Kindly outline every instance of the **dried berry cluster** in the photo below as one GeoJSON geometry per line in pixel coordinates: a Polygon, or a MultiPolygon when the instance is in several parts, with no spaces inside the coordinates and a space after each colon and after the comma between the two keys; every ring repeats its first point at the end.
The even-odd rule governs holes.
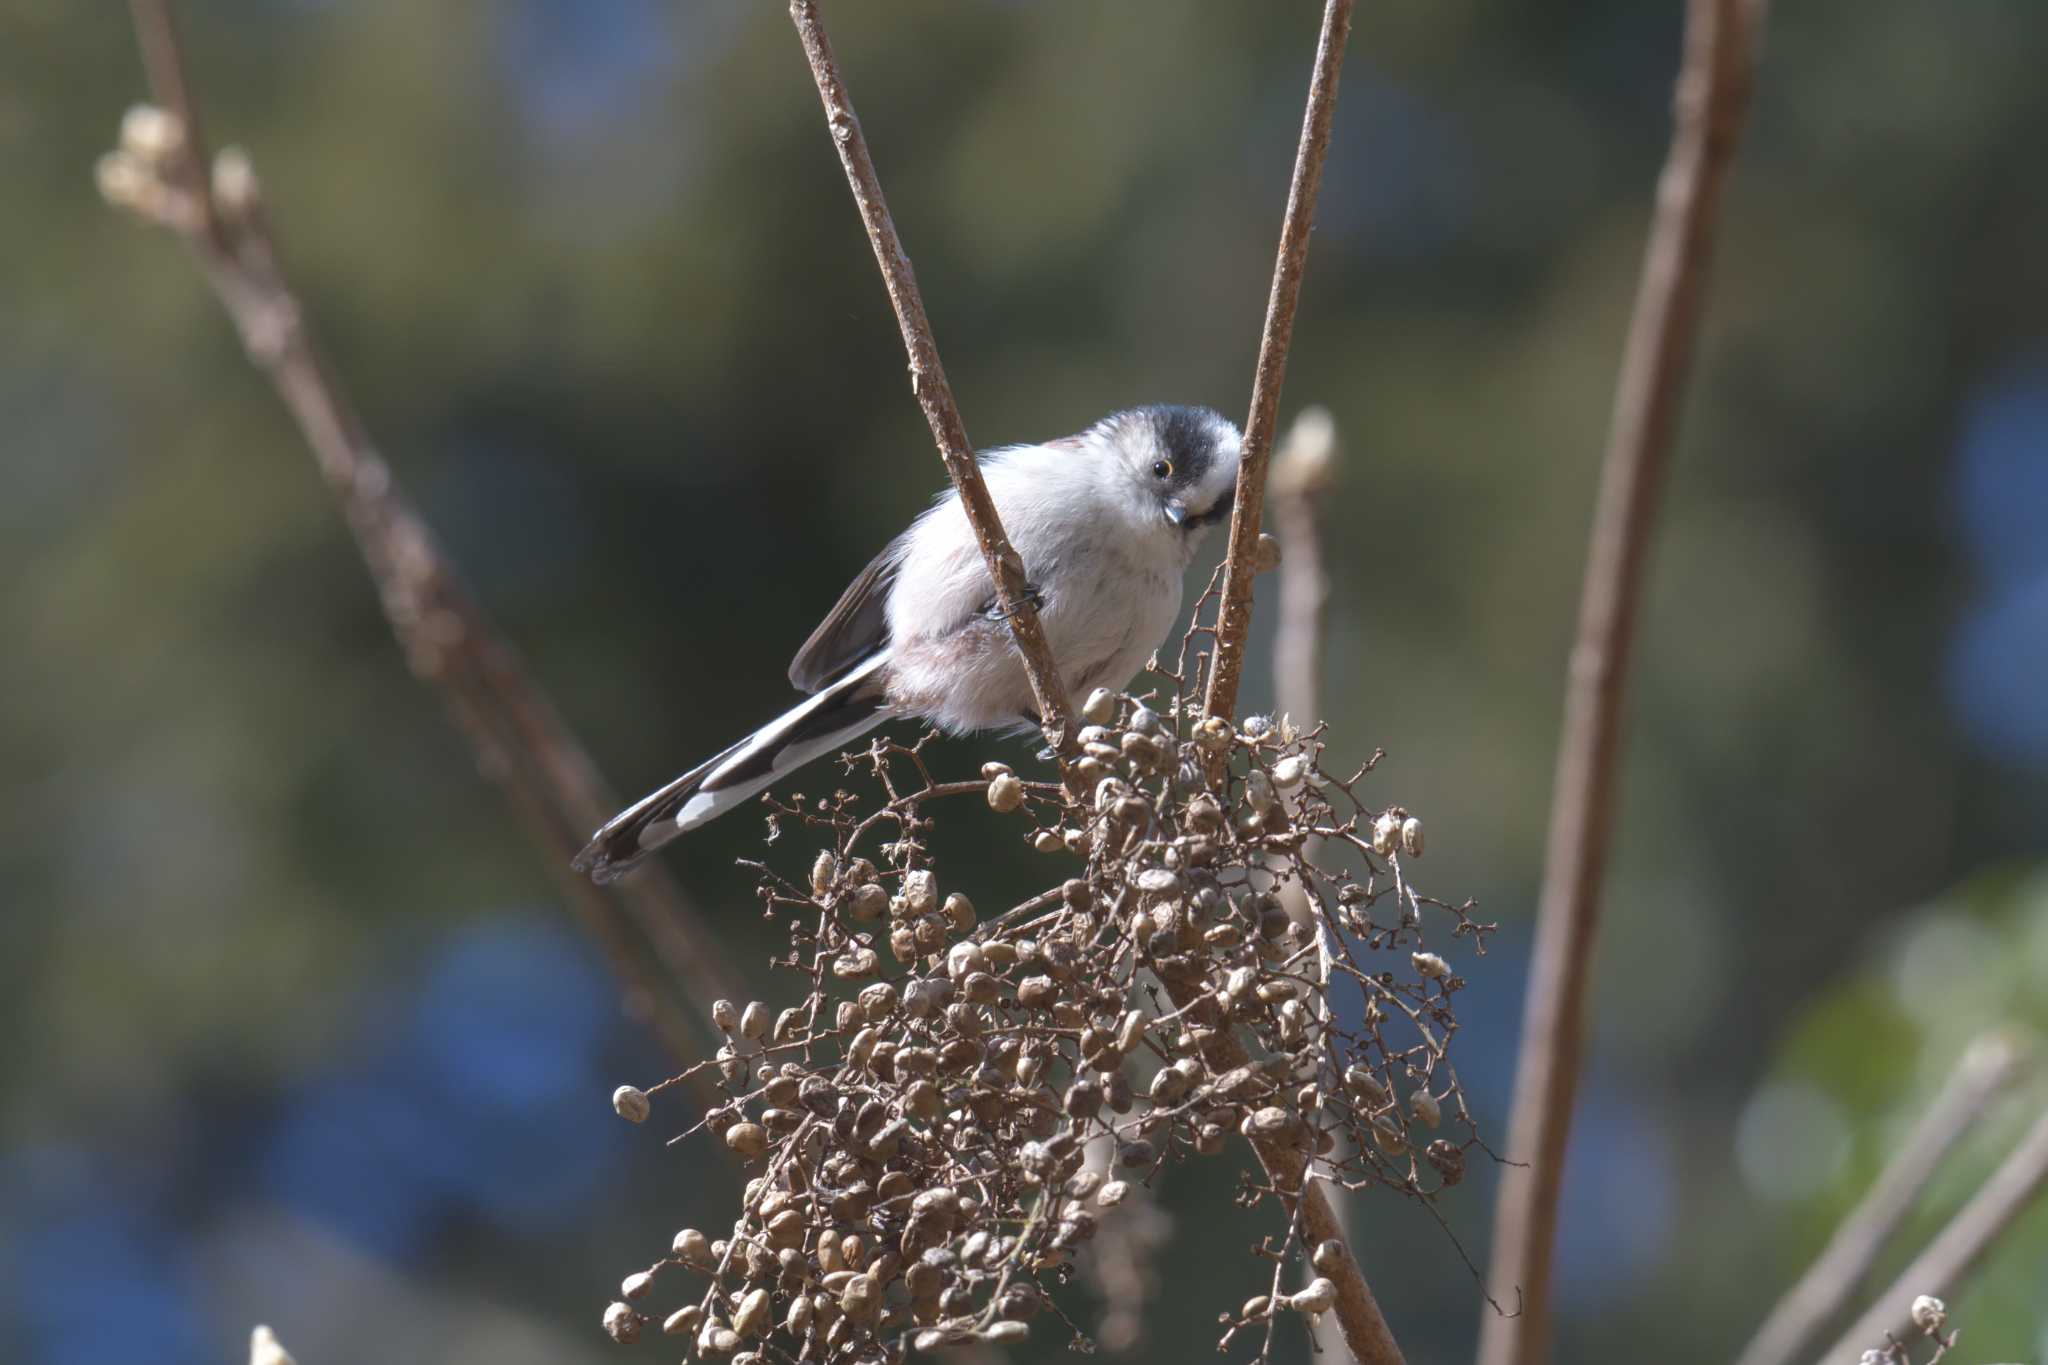
{"type": "Polygon", "coordinates": [[[1945,1303],[1937,1297],[1922,1295],[1914,1299],[1910,1308],[1911,1325],[1904,1341],[1888,1331],[1884,1346],[1863,1350],[1858,1365],[1938,1365],[1954,1347],[1959,1332],[1947,1329],[1949,1316],[1945,1303]],[[1923,1361],[1915,1362],[1912,1352],[1915,1345],[1922,1340],[1933,1342],[1932,1350],[1923,1361]]]}
{"type": "MultiPolygon", "coordinates": [[[[1467,912],[1414,893],[1401,865],[1422,853],[1422,825],[1401,809],[1368,809],[1354,793],[1372,765],[1340,777],[1322,768],[1323,734],[1255,717],[1237,728],[1172,701],[1160,709],[1102,691],[1088,699],[1071,786],[1027,780],[993,762],[976,782],[936,782],[918,745],[879,741],[846,764],[878,783],[885,799],[870,810],[848,793],[775,807],[779,827],[805,826],[831,839],[801,879],[759,865],[764,912],[788,924],[787,967],[810,978],[807,998],[789,1009],[718,1002],[724,1094],[699,1125],[758,1170],[729,1236],[682,1230],[670,1256],[628,1279],[604,1320],[613,1336],[630,1341],[656,1320],[649,1299],[687,1295],[661,1322],[707,1359],[883,1361],[948,1342],[1017,1340],[1042,1313],[1072,1323],[1051,1293],[1117,1206],[1170,1163],[1225,1152],[1236,1133],[1293,1150],[1329,1180],[1427,1199],[1461,1179],[1475,1135],[1447,1055],[1460,979],[1428,943],[1486,932],[1467,912]],[[932,802],[972,796],[1028,825],[1034,848],[1084,860],[1078,875],[989,919],[940,879],[927,843],[932,802]]],[[[1284,1236],[1266,1240],[1271,1284],[1225,1322],[1225,1340],[1249,1327],[1271,1336],[1280,1314],[1328,1311],[1345,1253],[1341,1242],[1307,1246],[1292,1190],[1245,1177],[1241,1203],[1276,1195],[1290,1212],[1284,1236]]],[[[647,1116],[647,1094],[627,1087],[614,1100],[629,1119],[647,1116]]]]}

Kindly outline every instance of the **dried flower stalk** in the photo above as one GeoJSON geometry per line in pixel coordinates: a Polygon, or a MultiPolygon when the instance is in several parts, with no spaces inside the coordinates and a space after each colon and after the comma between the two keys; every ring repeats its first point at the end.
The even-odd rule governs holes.
{"type": "Polygon", "coordinates": [[[193,249],[256,366],[269,378],[307,440],[360,548],[388,620],[415,675],[438,690],[472,747],[479,769],[498,784],[530,830],[572,911],[601,948],[626,990],[627,1008],[683,1060],[701,1055],[694,1028],[676,1006],[671,987],[644,962],[637,940],[651,944],[660,963],[702,999],[733,992],[743,980],[672,881],[661,873],[624,885],[616,902],[567,870],[583,836],[617,806],[589,757],[509,643],[492,626],[414,505],[401,490],[312,343],[301,303],[283,274],[253,167],[232,147],[209,160],[171,10],[165,0],[133,0],[132,12],[150,83],[163,107],[139,106],[124,119],[121,145],[98,165],[100,187],[111,203],[179,233],[193,249]]]}
{"type": "Polygon", "coordinates": [[[1656,507],[1704,298],[1713,228],[1747,104],[1758,14],[1749,0],[1689,0],[1685,50],[1675,94],[1675,126],[1617,388],[1571,663],[1510,1131],[1511,1166],[1503,1172],[1489,1279],[1497,1296],[1519,1293],[1523,1309],[1514,1318],[1488,1313],[1482,1322],[1480,1365],[1538,1365],[1547,1358],[1557,1209],[1583,1045],[1587,984],[1597,936],[1620,753],[1625,690],[1656,507]]]}

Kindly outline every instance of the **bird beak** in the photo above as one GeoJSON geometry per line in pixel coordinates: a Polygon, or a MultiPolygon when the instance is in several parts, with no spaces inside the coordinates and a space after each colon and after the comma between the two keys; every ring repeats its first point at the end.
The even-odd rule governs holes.
{"type": "Polygon", "coordinates": [[[1180,499],[1171,499],[1164,504],[1164,512],[1167,519],[1171,524],[1177,527],[1185,525],[1189,518],[1189,512],[1185,504],[1180,499]]]}

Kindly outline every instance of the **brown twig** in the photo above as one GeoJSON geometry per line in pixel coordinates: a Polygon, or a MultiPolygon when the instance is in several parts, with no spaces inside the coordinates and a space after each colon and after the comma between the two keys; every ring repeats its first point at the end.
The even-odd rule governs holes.
{"type": "MultiPolygon", "coordinates": [[[[1262,1166],[1292,1216],[1298,1198],[1305,1240],[1311,1245],[1334,1239],[1346,1245],[1341,1264],[1326,1272],[1339,1290],[1334,1312],[1346,1346],[1358,1365],[1404,1365],[1404,1359],[1332,1206],[1323,1181],[1310,1178],[1306,1153],[1285,1141],[1250,1138],[1262,1166]]],[[[1203,1047],[1203,1057],[1213,1074],[1222,1076],[1247,1065],[1250,1055],[1230,1030],[1217,1029],[1203,1047]]],[[[1191,1009],[1201,997],[1199,989],[1186,981],[1166,981],[1168,993],[1179,1010],[1191,1009]]]]}
{"type": "Polygon", "coordinates": [[[615,805],[590,759],[511,647],[489,623],[413,504],[403,494],[311,342],[300,302],[283,274],[247,161],[229,153],[211,174],[182,53],[167,0],[133,0],[132,10],[150,86],[176,125],[158,166],[133,164],[102,180],[113,197],[120,186],[140,188],[128,205],[180,232],[193,249],[255,365],[267,375],[296,422],[341,505],[379,592],[384,612],[415,674],[438,689],[472,746],[479,768],[499,785],[532,832],[568,903],[604,952],[626,991],[626,1005],[685,1063],[702,1053],[698,1034],[664,982],[642,962],[631,927],[636,925],[659,959],[699,999],[743,995],[742,980],[674,884],[657,874],[622,887],[624,908],[569,871],[569,859],[615,805]]]}
{"type": "Polygon", "coordinates": [[[1904,1338],[1911,1324],[1910,1307],[1915,1296],[1928,1294],[1952,1300],[1979,1259],[2048,1184],[2048,1112],[2043,1113],[2011,1154],[1926,1248],[1821,1359],[1828,1364],[1857,1361],[1863,1350],[1889,1333],[1904,1338]]]}
{"type": "Polygon", "coordinates": [[[2006,1089],[2017,1069],[2019,1049],[2011,1037],[2001,1033],[1983,1036],[1965,1051],[1949,1080],[1862,1201],[1838,1227],[1825,1250],[1777,1304],[1738,1359],[1737,1365],[1792,1365],[1824,1325],[1849,1302],[1887,1242],[1908,1215],[1946,1154],[1977,1122],[1991,1102],[2006,1089]]]}
{"type": "Polygon", "coordinates": [[[981,475],[947,380],[909,259],[898,236],[871,157],[814,0],[791,0],[790,10],[824,108],[832,138],[884,280],[907,353],[913,390],[934,436],[941,457],[989,567],[997,599],[1007,617],[1032,689],[1047,742],[1064,754],[1077,749],[1071,704],[1034,605],[1021,558],[1009,541],[981,475]]]}
{"type": "Polygon", "coordinates": [[[1292,333],[1351,20],[1353,0],[1326,0],[1323,19],[1260,344],[1249,416],[1245,428],[1231,524],[1222,598],[1217,619],[1215,659],[1204,701],[1205,714],[1230,720],[1235,714],[1252,603],[1256,548],[1261,528],[1264,493],[1292,333]]]}
{"type": "Polygon", "coordinates": [[[1703,302],[1713,226],[1747,103],[1756,15],[1745,0],[1689,0],[1684,57],[1676,85],[1674,137],[1658,189],[1657,206],[1617,389],[1573,648],[1508,1148],[1517,1165],[1505,1171],[1496,1213],[1491,1280],[1497,1294],[1521,1293],[1524,1311],[1517,1317],[1488,1316],[1482,1327],[1481,1365],[1537,1365],[1547,1354],[1556,1214],[1583,1044],[1586,987],[1594,950],[1612,820],[1626,682],[1657,499],[1703,302]]]}

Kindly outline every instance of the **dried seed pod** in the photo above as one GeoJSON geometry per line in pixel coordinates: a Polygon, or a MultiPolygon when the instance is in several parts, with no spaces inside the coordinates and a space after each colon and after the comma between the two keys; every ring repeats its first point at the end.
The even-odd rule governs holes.
{"type": "Polygon", "coordinates": [[[1411,1110],[1417,1118],[1431,1128],[1440,1126],[1442,1116],[1440,1104],[1436,1097],[1426,1089],[1418,1089],[1410,1095],[1409,1100],[1411,1110]]]}
{"type": "Polygon", "coordinates": [[[738,1024],[739,1013],[737,1008],[731,1000],[721,998],[714,1001],[711,1008],[711,1017],[716,1028],[723,1033],[731,1033],[738,1024]]]}
{"type": "Polygon", "coordinates": [[[1402,821],[1400,829],[1400,839],[1403,850],[1411,857],[1421,857],[1424,850],[1424,834],[1422,824],[1418,818],[1411,816],[1402,821]]]}
{"type": "Polygon", "coordinates": [[[1288,1297],[1287,1306],[1296,1311],[1309,1314],[1319,1314],[1329,1311],[1336,1304],[1337,1292],[1334,1282],[1325,1277],[1317,1277],[1300,1291],[1288,1297]]]}
{"type": "Polygon", "coordinates": [[[1140,873],[1137,879],[1137,887],[1142,892],[1155,897],[1171,897],[1181,895],[1185,889],[1185,882],[1178,872],[1164,868],[1152,868],[1140,873]]]}
{"type": "Polygon", "coordinates": [[[686,1305],[671,1312],[664,1321],[662,1329],[665,1335],[686,1335],[695,1330],[702,1316],[702,1309],[696,1305],[686,1305]]]}
{"type": "Polygon", "coordinates": [[[858,922],[871,922],[881,917],[889,909],[890,899],[885,889],[876,882],[867,882],[856,886],[847,901],[847,912],[850,918],[858,922]]]}
{"type": "Polygon", "coordinates": [[[616,1088],[612,1098],[615,1112],[628,1121],[636,1124],[644,1122],[651,1115],[651,1103],[646,1093],[635,1086],[626,1085],[616,1088]]]}
{"type": "Polygon", "coordinates": [[[975,909],[970,899],[962,893],[954,892],[947,896],[943,904],[943,912],[955,932],[965,934],[975,927],[977,920],[975,909]]]}
{"type": "Polygon", "coordinates": [[[1115,1180],[1104,1184],[1097,1198],[1098,1204],[1104,1208],[1113,1208],[1119,1206],[1128,1197],[1129,1187],[1125,1181],[1115,1180]]]}
{"type": "Polygon", "coordinates": [[[837,870],[836,859],[830,850],[821,850],[813,864],[810,873],[810,884],[814,894],[821,897],[829,891],[837,870]]]}
{"type": "Polygon", "coordinates": [[[768,1326],[772,1309],[772,1294],[768,1288],[756,1288],[745,1294],[734,1314],[732,1330],[742,1338],[763,1334],[768,1326]]]}
{"type": "Polygon", "coordinates": [[[1411,963],[1417,973],[1427,979],[1438,980],[1445,978],[1450,974],[1449,965],[1445,959],[1434,953],[1418,951],[1411,953],[1411,963]]]}
{"type": "Polygon", "coordinates": [[[765,1152],[769,1144],[769,1135],[765,1127],[754,1123],[738,1123],[725,1131],[724,1140],[730,1149],[744,1158],[754,1158],[765,1152]]]}
{"type": "Polygon", "coordinates": [[[739,1027],[741,1035],[748,1039],[759,1039],[767,1032],[770,1019],[768,1008],[764,1002],[754,1000],[746,1006],[742,1014],[739,1027]]]}
{"type": "Polygon", "coordinates": [[[1463,1152],[1459,1147],[1445,1139],[1436,1139],[1429,1143],[1425,1150],[1425,1157],[1437,1172],[1446,1186],[1456,1185],[1462,1180],[1465,1172],[1465,1160],[1463,1152]]]}
{"type": "Polygon", "coordinates": [[[1311,1255],[1311,1264],[1316,1271],[1325,1276],[1335,1275],[1348,1261],[1347,1250],[1343,1242],[1335,1237],[1318,1243],[1311,1255]]]}
{"type": "Polygon", "coordinates": [[[622,1344],[631,1344],[638,1339],[645,1319],[624,1302],[613,1302],[605,1310],[602,1320],[603,1328],[613,1340],[622,1344]]]}
{"type": "Polygon", "coordinates": [[[1381,1114],[1372,1119],[1372,1129],[1375,1140],[1382,1150],[1391,1155],[1399,1155],[1408,1149],[1407,1138],[1398,1121],[1389,1114],[1381,1114]]]}
{"type": "Polygon", "coordinates": [[[947,955],[947,974],[957,983],[972,973],[985,972],[987,967],[986,957],[980,945],[968,941],[955,944],[947,955]]]}
{"type": "Polygon", "coordinates": [[[883,1299],[882,1286],[873,1279],[865,1275],[856,1275],[849,1280],[839,1294],[839,1306],[849,1319],[863,1321],[873,1316],[880,1309],[883,1299]]]}
{"type": "Polygon", "coordinates": [[[1084,720],[1099,726],[1110,724],[1115,719],[1117,708],[1116,695],[1107,688],[1095,688],[1081,705],[1080,713],[1084,720]]]}
{"type": "Polygon", "coordinates": [[[711,1260],[710,1242],[702,1232],[694,1228],[684,1228],[675,1235],[672,1246],[673,1254],[687,1265],[698,1267],[708,1265],[711,1260]]]}
{"type": "Polygon", "coordinates": [[[1354,1065],[1346,1069],[1344,1078],[1347,1086],[1359,1099],[1372,1106],[1384,1105],[1391,1096],[1386,1086],[1372,1071],[1361,1065],[1354,1065]]]}
{"type": "Polygon", "coordinates": [[[1378,816],[1372,825],[1371,844],[1374,851],[1384,857],[1393,854],[1398,843],[1402,819],[1397,813],[1390,811],[1378,816]]]}
{"type": "Polygon", "coordinates": [[[623,1280],[620,1291],[622,1299],[635,1300],[644,1297],[651,1290],[654,1278],[652,1273],[643,1271],[630,1274],[623,1280]]]}
{"type": "Polygon", "coordinates": [[[904,873],[900,895],[907,912],[913,916],[926,914],[936,909],[939,903],[935,876],[925,868],[904,873]]]}
{"type": "Polygon", "coordinates": [[[1005,770],[990,780],[986,789],[986,800],[991,809],[1002,814],[1014,813],[1022,806],[1025,793],[1023,782],[1005,770]]]}

